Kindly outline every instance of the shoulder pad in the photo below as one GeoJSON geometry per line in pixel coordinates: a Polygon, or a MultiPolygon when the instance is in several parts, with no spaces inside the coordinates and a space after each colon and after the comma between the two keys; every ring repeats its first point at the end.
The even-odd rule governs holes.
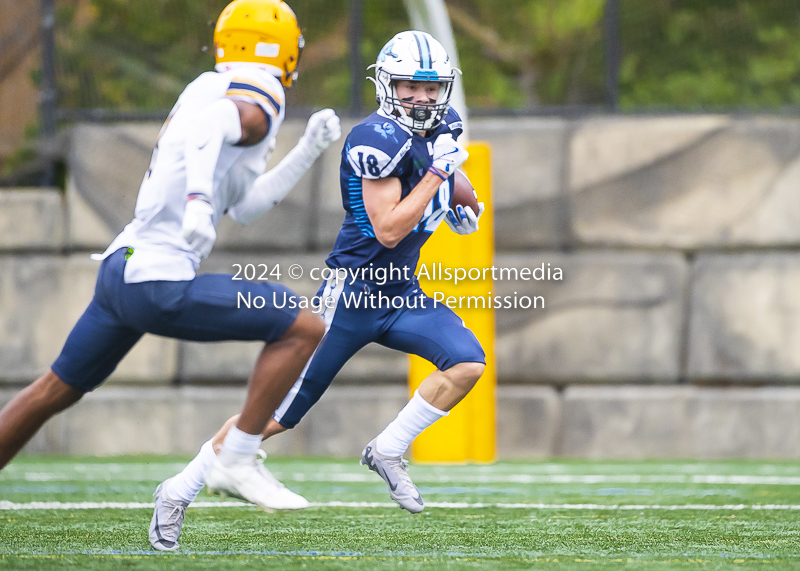
{"type": "Polygon", "coordinates": [[[374,115],[355,127],[348,136],[345,147],[348,160],[356,175],[362,178],[376,179],[389,176],[399,162],[411,146],[411,137],[393,122],[379,116],[374,115]]]}
{"type": "Polygon", "coordinates": [[[452,132],[453,137],[456,139],[463,133],[463,123],[461,118],[457,112],[451,107],[450,107],[447,112],[443,121],[443,125],[452,132]]]}
{"type": "Polygon", "coordinates": [[[282,85],[276,78],[256,68],[242,68],[226,72],[230,77],[230,82],[226,92],[226,97],[258,104],[270,116],[276,119],[283,116],[285,105],[285,96],[282,85]]]}

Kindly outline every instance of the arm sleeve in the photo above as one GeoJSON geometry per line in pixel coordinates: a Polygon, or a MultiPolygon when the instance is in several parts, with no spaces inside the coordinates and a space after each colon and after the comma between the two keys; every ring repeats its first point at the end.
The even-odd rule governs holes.
{"type": "Polygon", "coordinates": [[[187,195],[203,195],[212,204],[213,179],[220,152],[223,145],[235,145],[242,137],[241,123],[238,110],[234,102],[228,99],[220,99],[203,109],[197,116],[187,136],[184,149],[186,167],[187,189],[187,195]]]}
{"type": "Polygon", "coordinates": [[[312,165],[318,156],[302,140],[273,168],[256,178],[251,189],[247,192],[242,200],[230,208],[228,212],[235,221],[244,224],[248,224],[277,205],[289,192],[312,165]]]}

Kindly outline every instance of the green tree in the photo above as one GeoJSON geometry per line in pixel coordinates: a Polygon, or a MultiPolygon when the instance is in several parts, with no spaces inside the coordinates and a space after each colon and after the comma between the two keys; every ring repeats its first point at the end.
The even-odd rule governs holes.
{"type": "MultiPolygon", "coordinates": [[[[620,92],[623,109],[659,108],[685,110],[739,107],[770,108],[800,104],[800,6],[796,0],[620,0],[622,52],[620,92]]],[[[59,102],[63,107],[109,107],[117,109],[160,110],[170,108],[185,85],[203,71],[213,69],[212,42],[214,22],[228,0],[59,0],[58,26],[59,102]]],[[[603,0],[447,0],[447,5],[456,36],[468,104],[474,108],[534,109],[542,105],[605,103],[605,66],[603,48],[603,0]]],[[[348,59],[349,0],[290,0],[307,40],[300,64],[300,81],[286,93],[291,107],[349,107],[351,75],[348,59]]],[[[363,0],[361,53],[365,66],[373,62],[380,48],[393,34],[410,26],[401,0],[363,0]]],[[[361,79],[363,105],[374,108],[373,85],[361,79]]]]}
{"type": "Polygon", "coordinates": [[[171,107],[186,83],[201,72],[210,68],[213,60],[202,48],[211,44],[213,23],[208,14],[218,14],[225,5],[225,0],[77,0],[59,4],[57,20],[57,46],[59,105],[66,107],[110,107],[120,109],[162,109],[171,107]]]}
{"type": "Polygon", "coordinates": [[[621,73],[621,102],[625,109],[652,107],[687,109],[707,109],[735,107],[766,108],[800,104],[800,5],[794,0],[628,0],[622,0],[622,38],[624,57],[621,73]]]}
{"type": "MultiPolygon", "coordinates": [[[[105,107],[117,109],[161,110],[170,108],[186,84],[203,72],[213,69],[213,26],[228,0],[73,0],[59,4],[57,54],[59,66],[59,105],[70,108],[105,107]]],[[[347,36],[349,21],[349,0],[295,0],[290,2],[306,39],[306,48],[301,56],[300,79],[286,94],[290,105],[345,107],[349,105],[350,83],[347,36]]],[[[391,35],[409,26],[402,2],[383,0],[366,0],[362,49],[367,64],[391,35]]],[[[374,100],[374,95],[365,81],[364,101],[374,100]]]]}
{"type": "Polygon", "coordinates": [[[604,75],[601,24],[604,0],[505,0],[501,3],[490,0],[452,0],[446,5],[454,25],[469,106],[492,107],[532,108],[541,104],[576,104],[602,101],[604,75]]]}

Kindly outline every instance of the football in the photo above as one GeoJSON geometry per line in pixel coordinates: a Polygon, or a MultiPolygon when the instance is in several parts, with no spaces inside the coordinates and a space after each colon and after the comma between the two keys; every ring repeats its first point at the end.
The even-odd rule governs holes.
{"type": "Polygon", "coordinates": [[[453,188],[451,194],[450,206],[454,209],[458,205],[465,207],[470,206],[476,215],[479,209],[478,204],[477,194],[472,184],[464,172],[460,169],[455,172],[453,179],[453,188]]]}

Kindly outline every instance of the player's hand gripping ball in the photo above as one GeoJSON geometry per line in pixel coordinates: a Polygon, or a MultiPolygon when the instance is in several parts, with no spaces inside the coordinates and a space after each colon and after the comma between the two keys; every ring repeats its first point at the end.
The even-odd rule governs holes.
{"type": "Polygon", "coordinates": [[[455,172],[450,204],[451,210],[447,213],[446,221],[450,228],[459,235],[471,234],[479,229],[479,220],[484,210],[484,203],[477,201],[477,194],[467,176],[460,169],[455,172]]]}
{"type": "Polygon", "coordinates": [[[454,210],[458,205],[465,207],[471,207],[474,212],[477,212],[479,208],[477,198],[477,194],[470,180],[463,171],[460,169],[455,172],[453,179],[453,187],[451,192],[450,205],[454,210]]]}
{"type": "Polygon", "coordinates": [[[469,154],[463,146],[453,138],[451,134],[447,133],[438,136],[433,145],[433,159],[432,168],[444,174],[443,179],[455,172],[468,158],[469,154]]]}

